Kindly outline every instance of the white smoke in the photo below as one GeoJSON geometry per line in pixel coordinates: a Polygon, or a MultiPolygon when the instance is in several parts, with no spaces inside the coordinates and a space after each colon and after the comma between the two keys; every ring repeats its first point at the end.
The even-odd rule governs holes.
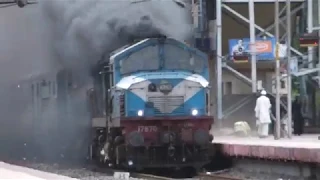
{"type": "Polygon", "coordinates": [[[52,31],[52,42],[56,49],[56,51],[60,56],[62,66],[69,68],[78,74],[88,73],[91,67],[97,63],[104,55],[124,45],[134,37],[146,37],[158,34],[162,34],[180,40],[186,40],[190,38],[191,32],[191,13],[187,6],[184,9],[175,2],[171,0],[78,0],[42,0],[40,4],[42,8],[44,15],[52,31]]]}

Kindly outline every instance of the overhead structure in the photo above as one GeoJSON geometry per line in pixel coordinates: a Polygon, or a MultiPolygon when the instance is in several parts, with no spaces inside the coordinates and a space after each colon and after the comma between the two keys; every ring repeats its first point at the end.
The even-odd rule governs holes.
{"type": "Polygon", "coordinates": [[[281,134],[281,125],[280,121],[281,117],[280,106],[280,67],[279,48],[280,45],[279,40],[279,35],[280,37],[279,30],[279,7],[279,0],[276,0],[275,5],[275,12],[274,23],[275,29],[276,47],[276,54],[275,58],[276,64],[275,72],[276,76],[276,85],[275,83],[276,91],[275,95],[276,97],[276,118],[275,116],[276,126],[274,136],[274,137],[276,140],[280,138],[281,134]]]}
{"type": "MultiPolygon", "coordinates": [[[[292,92],[292,87],[291,68],[291,50],[288,48],[287,49],[287,85],[288,89],[287,96],[287,117],[288,115],[287,122],[287,126],[288,126],[287,130],[287,134],[288,138],[291,138],[292,136],[292,92]]],[[[290,16],[291,10],[291,4],[290,0],[286,0],[286,12],[287,16],[286,27],[287,31],[286,33],[287,37],[286,42],[287,47],[291,47],[291,38],[292,30],[291,21],[291,14],[290,16]]],[[[279,82],[276,86],[279,87],[281,86],[279,82]]],[[[279,98],[279,102],[277,104],[281,105],[280,104],[280,97],[277,98],[279,98]]],[[[281,130],[281,126],[277,128],[281,130]]],[[[280,76],[279,74],[277,78],[281,77],[280,76]]],[[[280,114],[279,116],[279,121],[280,119],[280,114]]],[[[278,107],[280,110],[280,106],[278,107]]]]}
{"type": "Polygon", "coordinates": [[[29,4],[36,4],[39,2],[36,0],[0,0],[0,6],[1,4],[4,5],[9,5],[9,6],[4,6],[6,7],[12,6],[11,5],[16,5],[21,8],[23,8],[29,4]]]}
{"type": "MultiPolygon", "coordinates": [[[[304,29],[307,33],[311,33],[314,30],[319,30],[319,27],[313,27],[312,20],[312,0],[228,0],[216,0],[216,23],[217,27],[216,36],[216,88],[217,120],[221,122],[227,113],[222,110],[223,82],[222,78],[223,74],[223,70],[226,70],[250,86],[254,95],[257,91],[258,84],[257,81],[257,63],[259,63],[258,56],[256,49],[258,47],[257,42],[264,40],[259,38],[262,36],[273,39],[272,41],[276,41],[278,53],[276,55],[281,63],[285,62],[287,69],[285,74],[277,73],[278,82],[285,77],[287,80],[288,90],[287,103],[280,101],[280,93],[278,88],[273,92],[267,92],[275,98],[278,93],[277,110],[277,119],[279,122],[280,110],[280,106],[289,112],[287,116],[285,116],[287,124],[290,127],[291,125],[291,76],[309,75],[315,72],[319,72],[318,68],[311,65],[307,68],[298,68],[298,60],[307,61],[310,65],[313,60],[313,51],[309,44],[311,43],[315,46],[318,44],[319,38],[309,37],[301,37],[299,41],[303,41],[301,45],[308,45],[309,50],[305,54],[299,51],[297,48],[293,47],[291,39],[292,35],[291,31],[292,27],[291,22],[291,17],[307,6],[307,15],[308,13],[307,22],[308,30],[304,29]],[[245,22],[249,25],[248,32],[250,36],[249,41],[250,51],[250,55],[241,53],[241,55],[234,54],[233,61],[242,62],[247,62],[251,63],[251,77],[248,77],[227,64],[229,58],[223,54],[223,32],[228,31],[222,29],[223,25],[222,18],[223,13],[234,16],[239,21],[245,22]],[[269,27],[262,27],[255,23],[255,6],[264,3],[268,3],[276,5],[277,1],[279,4],[279,10],[275,15],[275,21],[277,18],[279,22],[272,23],[269,27]],[[248,5],[248,18],[246,18],[247,15],[241,13],[231,7],[231,6],[241,3],[248,5]],[[271,33],[279,31],[279,25],[287,29],[279,34],[279,38],[275,38],[275,35],[271,33]],[[277,26],[278,30],[272,31],[277,26]],[[291,68],[296,67],[296,72],[291,68]],[[279,43],[284,41],[287,43],[279,43]],[[286,106],[290,103],[289,107],[286,106]]],[[[289,139],[292,133],[290,128],[287,130],[289,139]]],[[[281,83],[276,83],[279,87],[281,83]]],[[[275,57],[272,59],[274,63],[275,57]]]]}

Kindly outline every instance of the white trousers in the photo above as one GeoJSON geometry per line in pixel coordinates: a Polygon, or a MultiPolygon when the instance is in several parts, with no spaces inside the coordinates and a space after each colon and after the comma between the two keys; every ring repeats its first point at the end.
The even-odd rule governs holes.
{"type": "Polygon", "coordinates": [[[258,126],[258,135],[261,137],[267,137],[269,133],[269,123],[260,123],[258,126]]]}

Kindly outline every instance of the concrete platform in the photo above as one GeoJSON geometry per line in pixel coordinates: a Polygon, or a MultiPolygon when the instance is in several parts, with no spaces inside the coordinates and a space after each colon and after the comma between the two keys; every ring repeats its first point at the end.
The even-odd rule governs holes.
{"type": "Polygon", "coordinates": [[[26,179],[35,180],[76,180],[75,178],[71,178],[63,176],[45,172],[24,167],[13,165],[1,162],[0,163],[0,179],[19,179],[28,180],[26,179]]]}
{"type": "Polygon", "coordinates": [[[295,136],[290,139],[286,139],[274,140],[273,135],[267,138],[261,139],[257,137],[247,137],[225,136],[216,136],[212,142],[215,145],[219,146],[226,155],[231,156],[237,157],[258,158],[274,160],[290,160],[302,162],[309,162],[320,163],[320,140],[318,140],[318,135],[303,135],[301,136],[295,136]]]}

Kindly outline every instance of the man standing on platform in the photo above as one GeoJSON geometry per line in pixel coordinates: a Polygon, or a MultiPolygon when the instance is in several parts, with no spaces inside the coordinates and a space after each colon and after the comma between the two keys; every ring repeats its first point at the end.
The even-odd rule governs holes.
{"type": "Polygon", "coordinates": [[[302,107],[301,106],[300,97],[296,97],[295,101],[292,104],[292,111],[294,126],[294,130],[293,134],[297,135],[299,136],[303,134],[304,122],[304,118],[301,111],[302,107]]]}
{"type": "Polygon", "coordinates": [[[266,96],[267,94],[265,90],[262,90],[261,92],[261,96],[257,99],[255,109],[255,115],[257,119],[258,133],[258,134],[260,138],[264,138],[268,136],[269,132],[269,125],[271,122],[270,114],[271,106],[270,99],[266,96]]]}

